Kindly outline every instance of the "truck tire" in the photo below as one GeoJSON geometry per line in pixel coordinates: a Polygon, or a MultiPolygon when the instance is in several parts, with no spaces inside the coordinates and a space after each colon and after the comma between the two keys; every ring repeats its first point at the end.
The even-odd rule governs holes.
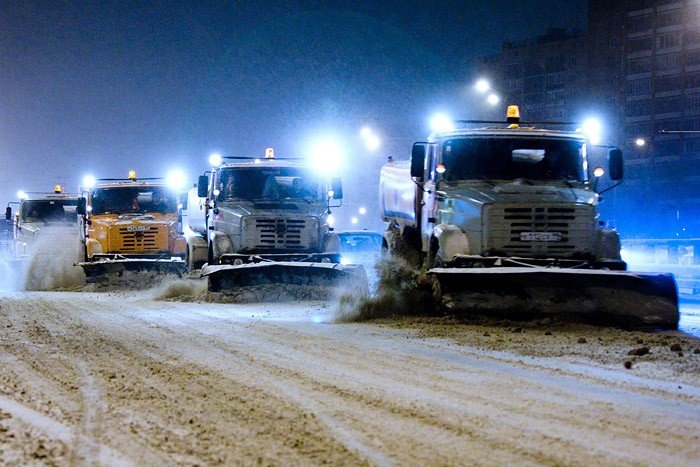
{"type": "Polygon", "coordinates": [[[187,246],[186,257],[186,261],[188,273],[191,273],[196,270],[201,268],[205,263],[207,261],[197,260],[193,251],[195,246],[191,243],[188,243],[187,246]]]}
{"type": "Polygon", "coordinates": [[[208,258],[207,262],[210,266],[216,264],[216,261],[214,255],[214,250],[213,243],[210,242],[208,248],[208,258]]]}
{"type": "Polygon", "coordinates": [[[433,239],[432,238],[430,247],[426,258],[425,265],[426,271],[434,268],[440,268],[446,266],[440,250],[437,240],[433,239]]]}

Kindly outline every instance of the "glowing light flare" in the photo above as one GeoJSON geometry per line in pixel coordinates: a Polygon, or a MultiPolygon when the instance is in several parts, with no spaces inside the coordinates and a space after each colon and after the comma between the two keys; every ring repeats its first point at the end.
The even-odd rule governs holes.
{"type": "Polygon", "coordinates": [[[335,223],[335,217],[333,215],[329,215],[327,218],[327,222],[329,226],[333,226],[335,223]]]}
{"type": "Polygon", "coordinates": [[[499,96],[496,94],[493,93],[488,95],[487,100],[488,103],[493,106],[497,105],[501,100],[499,96]]]}
{"type": "Polygon", "coordinates": [[[175,169],[167,174],[166,178],[166,182],[169,188],[173,190],[183,190],[186,185],[186,176],[183,170],[175,169]]]}
{"type": "Polygon", "coordinates": [[[439,174],[443,174],[446,170],[446,168],[444,164],[440,163],[441,164],[438,164],[436,168],[436,172],[439,174]]]}
{"type": "Polygon", "coordinates": [[[209,164],[213,167],[218,167],[222,165],[223,159],[220,153],[211,153],[209,157],[209,164]]]}
{"type": "Polygon", "coordinates": [[[328,139],[318,142],[312,149],[310,157],[312,165],[317,172],[326,175],[337,173],[341,166],[342,152],[339,145],[333,140],[328,139]]]}
{"type": "Polygon", "coordinates": [[[601,140],[602,130],[602,125],[599,119],[593,118],[587,118],[583,123],[581,130],[588,138],[591,144],[595,145],[600,144],[601,140]]]}
{"type": "Polygon", "coordinates": [[[363,127],[360,131],[360,136],[361,138],[366,139],[372,136],[373,134],[372,130],[368,127],[363,127]]]}
{"type": "Polygon", "coordinates": [[[21,190],[17,192],[17,198],[21,199],[19,200],[24,200],[28,198],[28,197],[27,193],[22,190],[21,190]]]}
{"type": "Polygon", "coordinates": [[[593,173],[595,177],[602,177],[605,173],[605,171],[603,167],[602,167],[599,166],[594,169],[593,173]]]}
{"type": "Polygon", "coordinates": [[[83,188],[90,189],[94,187],[96,185],[97,181],[95,177],[91,175],[86,175],[83,179],[83,188]]]}
{"type": "Polygon", "coordinates": [[[433,131],[440,132],[450,131],[455,129],[453,121],[450,117],[442,113],[438,113],[433,116],[430,121],[430,126],[433,131]]]}
{"type": "Polygon", "coordinates": [[[635,145],[638,147],[644,147],[646,144],[646,140],[643,138],[636,138],[635,141],[635,145]]]}
{"type": "Polygon", "coordinates": [[[485,93],[489,91],[491,88],[490,83],[485,79],[481,79],[477,80],[474,86],[477,91],[481,93],[485,93]]]}
{"type": "Polygon", "coordinates": [[[375,151],[380,147],[381,143],[381,142],[378,136],[374,135],[371,135],[366,139],[365,144],[366,148],[371,151],[375,151]]]}
{"type": "Polygon", "coordinates": [[[357,224],[359,221],[357,217],[352,217],[351,219],[351,223],[353,224],[357,224]]]}
{"type": "Polygon", "coordinates": [[[367,211],[365,207],[361,207],[358,209],[358,213],[361,215],[365,215],[367,211]]]}

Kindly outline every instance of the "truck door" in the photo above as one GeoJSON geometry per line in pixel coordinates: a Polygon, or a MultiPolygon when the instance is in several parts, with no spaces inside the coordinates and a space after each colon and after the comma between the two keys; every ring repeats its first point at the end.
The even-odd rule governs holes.
{"type": "Polygon", "coordinates": [[[436,178],[437,174],[435,170],[438,156],[438,145],[432,142],[428,147],[427,151],[425,181],[423,186],[424,190],[422,194],[420,222],[421,229],[422,247],[424,252],[428,252],[429,241],[432,235],[436,220],[435,201],[435,196],[436,178]]]}

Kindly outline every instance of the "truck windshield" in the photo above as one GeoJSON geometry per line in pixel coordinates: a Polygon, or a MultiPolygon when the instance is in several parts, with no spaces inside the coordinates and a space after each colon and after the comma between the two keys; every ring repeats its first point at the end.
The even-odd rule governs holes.
{"type": "Polygon", "coordinates": [[[299,168],[260,167],[248,168],[222,169],[219,175],[219,200],[246,199],[250,200],[269,199],[295,199],[318,200],[323,199],[322,184],[316,175],[299,168]]]}
{"type": "Polygon", "coordinates": [[[447,181],[478,179],[513,180],[517,179],[548,180],[564,179],[582,182],[588,180],[585,168],[585,144],[581,141],[569,139],[543,138],[483,137],[453,138],[444,142],[442,152],[442,161],[446,168],[442,178],[447,181]]]}
{"type": "Polygon", "coordinates": [[[73,223],[77,222],[77,212],[76,214],[77,199],[65,199],[63,200],[27,200],[22,202],[20,207],[21,215],[21,219],[26,222],[63,223],[73,223]]]}
{"type": "Polygon", "coordinates": [[[177,197],[175,193],[164,187],[127,187],[97,188],[92,192],[91,199],[92,214],[116,214],[139,213],[177,213],[177,197]]]}

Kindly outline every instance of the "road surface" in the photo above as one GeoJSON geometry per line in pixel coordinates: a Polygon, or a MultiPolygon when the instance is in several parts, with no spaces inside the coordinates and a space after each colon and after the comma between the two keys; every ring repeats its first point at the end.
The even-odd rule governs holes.
{"type": "Polygon", "coordinates": [[[334,305],[324,302],[243,305],[158,301],[152,293],[18,292],[0,296],[0,464],[217,464],[221,463],[304,464],[609,464],[696,465],[700,456],[700,355],[692,353],[699,341],[677,334],[652,335],[583,328],[559,332],[556,325],[523,329],[509,325],[460,325],[439,320],[403,320],[339,324],[331,322],[334,305]],[[628,357],[625,352],[638,341],[652,349],[648,356],[628,357]],[[665,348],[676,341],[683,347],[683,357],[665,348]],[[630,371],[621,366],[627,359],[635,360],[630,371]]]}

